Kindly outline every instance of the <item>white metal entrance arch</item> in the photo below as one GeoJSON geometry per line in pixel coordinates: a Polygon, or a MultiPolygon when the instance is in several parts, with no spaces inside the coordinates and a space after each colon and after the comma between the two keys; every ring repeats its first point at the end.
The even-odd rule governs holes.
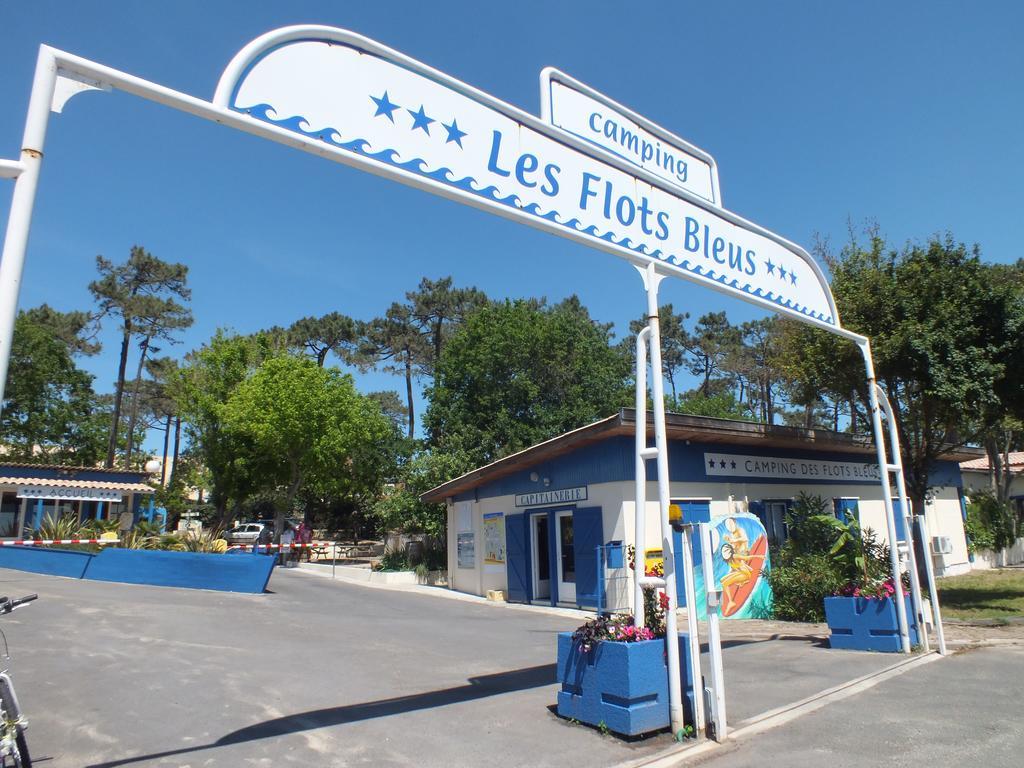
{"type": "MultiPolygon", "coordinates": [[[[645,371],[637,370],[637,510],[644,505],[646,462],[656,459],[666,574],[663,586],[673,608],[677,605],[672,536],[668,518],[669,486],[657,290],[662,278],[680,277],[847,338],[860,347],[864,360],[890,543],[897,540],[889,473],[896,473],[904,516],[909,513],[892,419],[893,457],[887,460],[876,381],[869,340],[842,327],[824,272],[803,248],[719,206],[717,169],[708,155],[607,99],[605,105],[621,111],[650,136],[675,139],[689,156],[709,164],[714,194],[693,190],[655,168],[636,163],[557,126],[546,106],[546,122],[372,40],[344,30],[318,26],[297,26],[273,31],[248,44],[228,65],[211,103],[47,46],[40,47],[19,160],[0,160],[0,176],[16,180],[0,264],[0,402],[6,378],[22,274],[50,112],[60,112],[67,100],[80,91],[114,89],[374,173],[608,252],[637,266],[645,281],[649,322],[638,340],[638,362],[649,343],[654,407],[655,446],[648,448],[640,404],[646,400],[645,371]]],[[[713,679],[712,714],[716,739],[726,734],[718,629],[712,626],[713,679]]],[[[677,643],[667,643],[672,730],[678,736],[684,730],[677,643]]],[[[910,651],[898,548],[890,547],[903,651],[910,651]]],[[[688,610],[693,681],[701,681],[696,615],[688,610]]],[[[564,76],[546,69],[542,83],[560,79],[590,98],[601,95],[564,76]]],[[[695,731],[704,729],[703,696],[695,696],[695,731]]],[[[684,567],[693,570],[686,530],[682,539],[684,567]]],[[[914,609],[920,623],[924,619],[918,590],[914,589],[914,609]]],[[[667,615],[668,632],[676,633],[675,610],[667,615]]],[[[933,613],[944,652],[933,584],[933,613]]],[[[635,134],[619,135],[630,147],[635,134]]]]}

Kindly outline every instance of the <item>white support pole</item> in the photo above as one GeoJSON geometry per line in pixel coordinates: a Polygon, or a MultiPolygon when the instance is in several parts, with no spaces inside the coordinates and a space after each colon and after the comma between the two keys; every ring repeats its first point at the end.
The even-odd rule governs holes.
{"type": "Polygon", "coordinates": [[[897,492],[900,500],[900,511],[904,521],[904,528],[907,534],[908,570],[910,576],[912,601],[918,632],[918,638],[924,652],[930,652],[930,645],[917,567],[916,555],[914,543],[916,534],[912,523],[913,515],[906,489],[899,438],[893,410],[885,391],[876,383],[876,390],[880,405],[886,417],[886,424],[889,434],[893,473],[896,479],[897,492]]]}
{"type": "Polygon", "coordinates": [[[47,127],[57,74],[57,66],[51,50],[45,46],[40,48],[30,99],[22,145],[19,171],[16,177],[0,263],[0,409],[2,407],[23,270],[47,127]]]}
{"type": "Polygon", "coordinates": [[[876,389],[876,380],[869,339],[864,338],[859,344],[865,361],[869,400],[877,458],[879,466],[885,511],[890,554],[891,569],[894,582],[896,608],[901,641],[902,652],[910,654],[910,646],[906,611],[899,558],[896,542],[896,534],[893,505],[880,410],[876,389]]]}
{"type": "Polygon", "coordinates": [[[945,641],[937,588],[935,581],[934,570],[928,544],[928,537],[925,528],[925,520],[923,516],[915,518],[920,521],[920,529],[919,534],[924,545],[925,557],[924,565],[930,593],[933,621],[936,631],[939,653],[943,656],[947,655],[947,649],[945,641]]]}
{"type": "MultiPolygon", "coordinates": [[[[648,324],[650,331],[650,358],[655,439],[657,451],[657,479],[664,562],[665,591],[669,604],[666,614],[666,639],[669,697],[669,712],[672,733],[677,740],[682,740],[685,727],[681,688],[677,618],[678,599],[672,530],[669,518],[670,488],[668,464],[668,446],[665,420],[664,389],[661,356],[658,286],[663,277],[651,263],[642,271],[647,292],[648,324]]],[[[688,637],[690,649],[690,676],[694,689],[694,735],[702,739],[705,725],[699,641],[692,573],[693,567],[688,535],[684,527],[681,542],[687,603],[688,637]]]]}
{"type": "Polygon", "coordinates": [[[634,617],[636,626],[641,627],[646,625],[642,580],[645,575],[646,521],[646,484],[647,420],[646,416],[647,396],[647,345],[650,334],[650,327],[645,327],[637,334],[636,341],[635,439],[635,511],[634,534],[634,617]]]}
{"type": "Polygon", "coordinates": [[[698,524],[700,541],[707,610],[709,652],[711,667],[710,671],[712,686],[711,711],[708,717],[714,725],[713,734],[716,741],[723,742],[728,735],[725,693],[724,668],[722,656],[720,624],[718,609],[722,594],[713,588],[715,584],[714,579],[713,551],[711,541],[710,524],[698,524]]]}

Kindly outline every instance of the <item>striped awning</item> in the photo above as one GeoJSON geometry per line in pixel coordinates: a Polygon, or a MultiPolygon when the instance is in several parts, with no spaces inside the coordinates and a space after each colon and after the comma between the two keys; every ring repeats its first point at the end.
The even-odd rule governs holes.
{"type": "Polygon", "coordinates": [[[152,494],[156,489],[144,483],[129,483],[106,481],[16,477],[12,476],[0,476],[0,486],[16,486],[19,497],[35,499],[55,499],[71,501],[78,500],[119,500],[115,498],[130,493],[141,494],[152,494]]]}

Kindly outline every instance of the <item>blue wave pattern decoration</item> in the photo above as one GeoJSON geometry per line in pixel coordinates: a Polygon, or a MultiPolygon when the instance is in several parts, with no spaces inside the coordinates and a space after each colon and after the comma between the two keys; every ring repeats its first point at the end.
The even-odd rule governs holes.
{"type": "Polygon", "coordinates": [[[370,142],[360,138],[344,141],[339,131],[329,126],[314,130],[305,118],[299,115],[282,118],[271,116],[277,112],[271,104],[261,103],[248,107],[231,106],[233,110],[250,116],[275,126],[319,140],[336,147],[421,176],[579,232],[605,241],[649,258],[654,258],[707,280],[728,286],[769,301],[825,323],[834,324],[833,317],[806,308],[771,291],[765,292],[758,288],[752,290],[749,283],[740,287],[736,279],[729,280],[725,275],[716,275],[714,270],[691,264],[689,260],[677,255],[664,253],[660,248],[650,252],[645,244],[634,245],[629,237],[619,238],[609,231],[603,233],[594,225],[584,226],[576,217],[563,221],[557,210],[544,213],[537,203],[524,204],[516,194],[502,196],[493,184],[481,188],[478,181],[472,177],[457,178],[450,168],[442,167],[431,171],[425,159],[416,158],[406,161],[399,161],[397,149],[385,149],[375,152],[369,150],[370,142]]]}

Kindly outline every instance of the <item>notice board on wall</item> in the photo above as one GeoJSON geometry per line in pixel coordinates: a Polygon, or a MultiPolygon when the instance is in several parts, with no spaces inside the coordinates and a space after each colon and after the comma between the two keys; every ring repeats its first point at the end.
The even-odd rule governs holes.
{"type": "Polygon", "coordinates": [[[461,532],[457,534],[457,557],[458,567],[471,569],[475,567],[475,541],[473,532],[461,532]]]}
{"type": "Polygon", "coordinates": [[[506,555],[505,554],[505,534],[503,512],[483,514],[482,525],[483,557],[484,570],[491,572],[504,572],[506,555]]]}

